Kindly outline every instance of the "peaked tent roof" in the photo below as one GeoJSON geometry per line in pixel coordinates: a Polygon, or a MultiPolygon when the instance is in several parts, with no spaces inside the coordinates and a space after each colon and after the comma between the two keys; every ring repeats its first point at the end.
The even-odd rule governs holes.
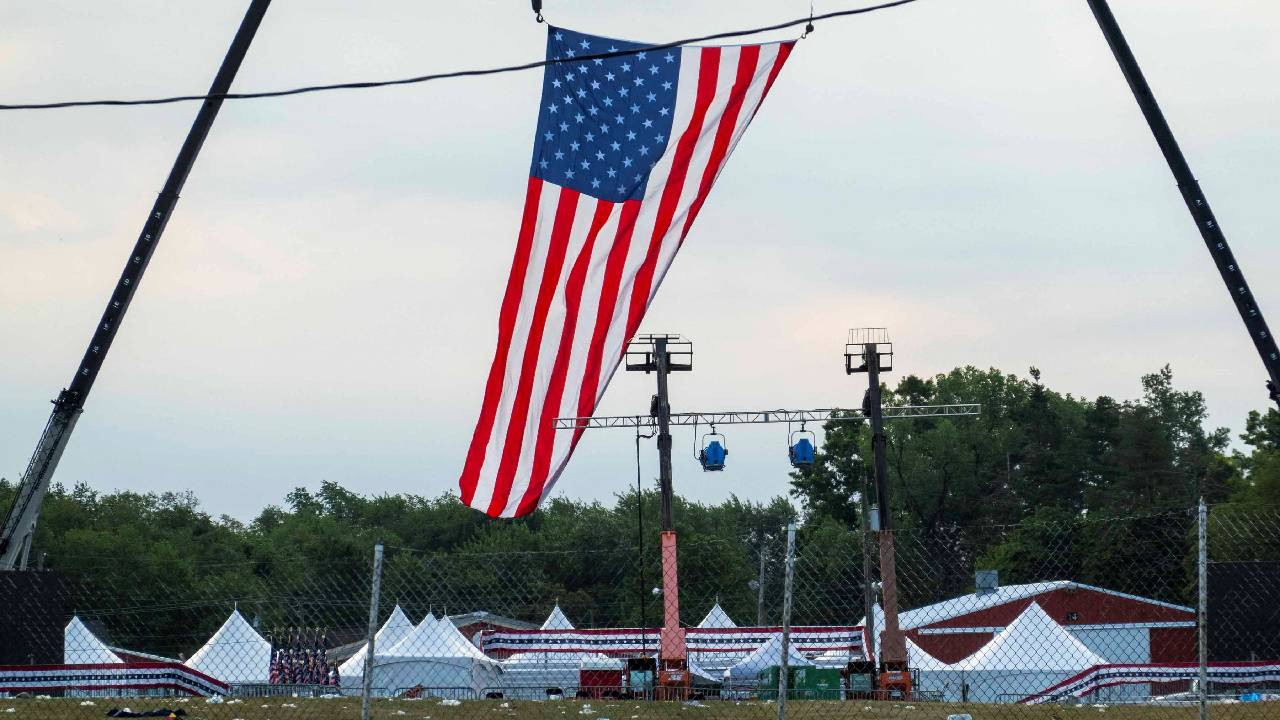
{"type": "Polygon", "coordinates": [[[457,625],[445,618],[436,623],[445,637],[449,638],[451,643],[462,651],[466,657],[472,657],[489,662],[495,662],[481,651],[472,641],[462,634],[457,625]]]}
{"type": "MultiPolygon", "coordinates": [[[[518,666],[525,664],[551,665],[556,664],[576,666],[581,659],[592,657],[595,653],[585,652],[565,652],[531,651],[513,654],[503,661],[504,666],[518,666]]],[[[574,631],[574,627],[557,603],[539,629],[546,631],[574,631]]]]}
{"type": "Polygon", "coordinates": [[[76,615],[71,620],[64,629],[64,654],[63,663],[68,664],[119,664],[123,662],[120,657],[110,650],[76,615]]]}
{"type": "MultiPolygon", "coordinates": [[[[393,647],[402,640],[414,629],[414,625],[403,611],[401,607],[397,604],[386,621],[376,633],[374,638],[375,652],[381,652],[383,648],[389,648],[393,647]]],[[[358,677],[363,676],[364,663],[367,656],[367,642],[359,650],[339,666],[339,677],[358,677]]],[[[423,622],[433,619],[429,613],[423,622]]]]}
{"type": "Polygon", "coordinates": [[[738,627],[726,613],[717,601],[697,627],[705,629],[714,628],[734,628],[738,627]]]}
{"type": "Polygon", "coordinates": [[[245,619],[237,609],[232,614],[207,642],[186,661],[186,666],[228,683],[268,683],[272,651],[272,647],[245,619]]]}
{"type": "Polygon", "coordinates": [[[392,647],[384,650],[375,647],[375,663],[383,658],[413,658],[426,659],[451,658],[466,658],[491,663],[495,662],[486,656],[460,633],[453,623],[443,619],[437,620],[430,614],[406,636],[392,647]]]}
{"type": "Polygon", "coordinates": [[[437,637],[438,632],[437,627],[443,621],[435,618],[432,613],[428,613],[419,624],[410,628],[408,632],[395,642],[384,645],[375,642],[375,656],[405,656],[420,657],[431,656],[433,645],[440,646],[441,642],[437,637]]]}
{"type": "MultiPolygon", "coordinates": [[[[775,634],[753,652],[723,672],[726,677],[748,677],[754,680],[757,674],[763,669],[781,664],[782,654],[782,639],[780,634],[775,634]]],[[[813,666],[813,663],[798,652],[793,643],[788,648],[788,665],[792,667],[805,666],[813,666]]]]}
{"type": "Polygon", "coordinates": [[[570,622],[557,603],[553,608],[551,612],[540,628],[542,630],[575,630],[574,625],[570,622]]]}
{"type": "Polygon", "coordinates": [[[1093,652],[1048,616],[1038,603],[1033,602],[1013,622],[975,653],[946,669],[970,671],[991,670],[1007,670],[1075,673],[1095,665],[1106,664],[1107,661],[1093,652]]]}

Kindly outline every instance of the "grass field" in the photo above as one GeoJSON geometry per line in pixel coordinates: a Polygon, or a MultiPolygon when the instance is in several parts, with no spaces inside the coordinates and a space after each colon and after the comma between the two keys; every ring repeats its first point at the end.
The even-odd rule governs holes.
{"type": "MultiPolygon", "coordinates": [[[[414,700],[375,700],[372,715],[376,720],[442,720],[524,718],[544,720],[635,720],[650,718],[776,720],[778,710],[772,702],[748,701],[705,701],[701,706],[672,702],[563,700],[546,702],[490,700],[462,701],[454,706],[437,699],[414,700]]],[[[0,699],[0,720],[102,720],[110,708],[128,708],[137,712],[160,708],[184,708],[187,720],[359,720],[361,703],[358,698],[311,699],[274,697],[234,700],[212,705],[199,698],[94,698],[87,705],[83,699],[39,698],[0,699]]],[[[1198,716],[1196,707],[1106,706],[1070,706],[963,705],[938,703],[794,701],[788,703],[788,717],[858,720],[945,720],[949,714],[967,713],[977,720],[1192,720],[1198,716]]],[[[1280,702],[1210,706],[1210,716],[1215,720],[1280,720],[1280,702]]]]}

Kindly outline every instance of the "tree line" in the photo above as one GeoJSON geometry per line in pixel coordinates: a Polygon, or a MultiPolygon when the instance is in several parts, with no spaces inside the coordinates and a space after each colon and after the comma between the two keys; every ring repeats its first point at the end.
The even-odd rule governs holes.
{"type": "MultiPolygon", "coordinates": [[[[417,614],[485,610],[539,621],[556,600],[579,625],[655,625],[661,604],[651,589],[661,584],[656,481],[641,495],[622,491],[609,503],[555,499],[525,519],[492,520],[462,505],[455,495],[362,494],[327,480],[314,489],[299,487],[246,522],[205,512],[193,492],[102,492],[85,485],[51,487],[34,543],[33,562],[72,578],[82,590],[77,607],[94,609],[139,647],[174,653],[217,626],[232,601],[258,614],[263,624],[359,628],[366,617],[371,547],[379,541],[388,547],[383,598],[417,614]],[[118,608],[149,608],[145,614],[120,612],[118,608]]],[[[1137,399],[1083,398],[1050,390],[1034,367],[1026,377],[965,366],[930,378],[907,376],[885,390],[885,405],[980,402],[980,417],[895,420],[887,424],[889,482],[905,608],[970,591],[974,568],[998,569],[1003,583],[1069,579],[1174,601],[1192,599],[1194,507],[1199,497],[1227,508],[1280,508],[1280,412],[1250,413],[1235,452],[1226,428],[1209,428],[1203,394],[1176,388],[1168,366],[1141,378],[1142,395],[1137,399]]],[[[862,504],[878,502],[869,486],[870,430],[863,421],[829,422],[814,465],[792,474],[790,495],[756,503],[731,496],[718,504],[675,499],[675,518],[681,541],[681,606],[693,623],[717,600],[740,623],[777,622],[784,524],[798,519],[797,621],[852,624],[862,616],[862,504]]],[[[1280,553],[1275,537],[1234,541],[1280,553]]],[[[16,485],[0,479],[0,506],[11,504],[16,485]]]]}

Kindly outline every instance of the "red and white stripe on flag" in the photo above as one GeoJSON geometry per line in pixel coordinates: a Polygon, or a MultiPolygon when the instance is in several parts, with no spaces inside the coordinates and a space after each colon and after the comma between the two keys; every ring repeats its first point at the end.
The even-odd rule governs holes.
{"type": "MultiPolygon", "coordinates": [[[[794,42],[726,47],[685,47],[664,53],[651,68],[655,76],[663,59],[678,51],[678,77],[671,109],[670,137],[661,155],[650,160],[647,183],[628,199],[614,202],[568,186],[582,187],[582,178],[561,185],[531,172],[516,251],[500,313],[496,353],[488,376],[483,403],[460,480],[462,502],[493,517],[515,517],[531,513],[547,495],[571,456],[583,430],[555,431],[554,418],[592,415],[621,359],[628,339],[632,337],[725,162],[759,108],[792,49],[794,42]]],[[[605,109],[580,97],[576,106],[567,102],[551,120],[577,126],[605,109]]],[[[616,110],[618,123],[645,99],[645,88],[637,82],[616,110]]],[[[554,67],[573,69],[580,62],[549,66],[547,81],[553,83],[554,67]]],[[[636,62],[637,78],[644,82],[646,62],[636,62]]],[[[583,45],[584,54],[606,50],[602,37],[600,47],[583,45]]],[[[581,170],[590,172],[592,157],[585,154],[581,170]]]]}

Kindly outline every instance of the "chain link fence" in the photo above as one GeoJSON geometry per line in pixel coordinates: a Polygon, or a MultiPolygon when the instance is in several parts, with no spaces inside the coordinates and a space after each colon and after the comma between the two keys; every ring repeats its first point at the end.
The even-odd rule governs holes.
{"type": "Polygon", "coordinates": [[[286,558],[200,565],[197,574],[163,566],[117,565],[112,557],[52,557],[50,570],[0,574],[0,716],[14,720],[185,715],[213,720],[286,720],[290,718],[485,718],[800,717],[1055,718],[1093,713],[1151,718],[1280,717],[1280,511],[1224,506],[1108,519],[1031,514],[1014,526],[909,528],[869,534],[818,520],[800,526],[793,542],[774,528],[741,545],[697,538],[600,538],[597,546],[538,551],[428,552],[402,547],[369,548],[361,561],[286,558]]]}

